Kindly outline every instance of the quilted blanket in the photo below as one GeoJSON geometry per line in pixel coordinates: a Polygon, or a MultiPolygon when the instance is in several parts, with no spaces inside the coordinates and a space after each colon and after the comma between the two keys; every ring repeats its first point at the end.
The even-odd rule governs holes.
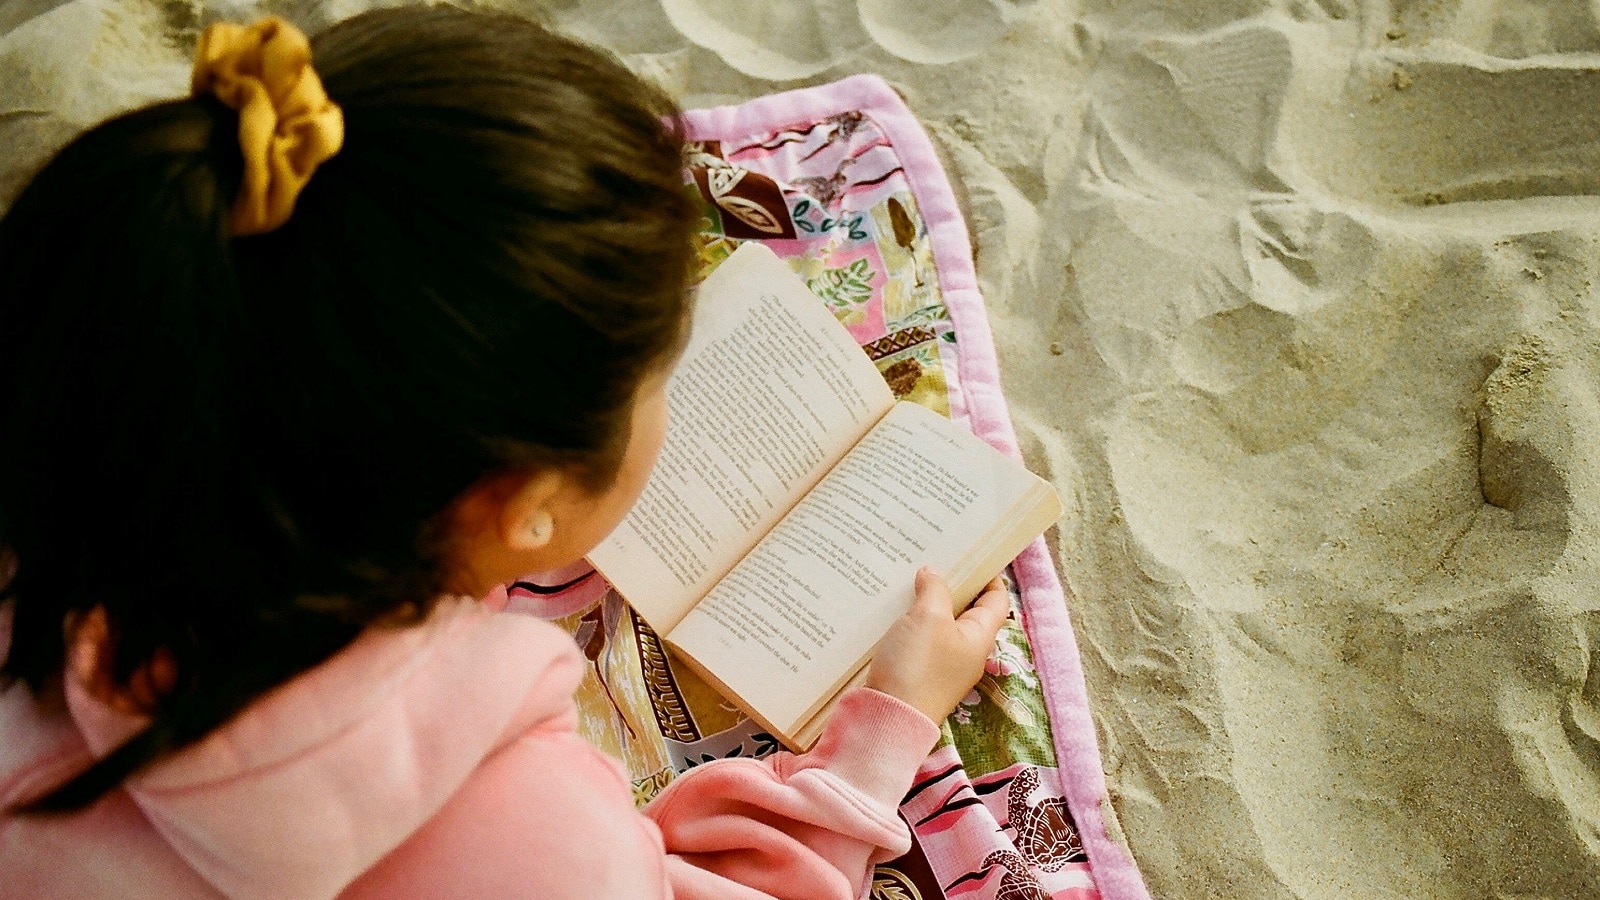
{"type": "MultiPolygon", "coordinates": [[[[741,105],[689,111],[685,184],[701,204],[700,252],[703,275],[745,241],[762,241],[786,260],[861,344],[896,395],[949,415],[1004,452],[1017,453],[963,219],[928,136],[889,85],[874,76],[856,76],[833,84],[773,95],[741,105]]],[[[1015,614],[1002,631],[982,678],[945,724],[942,742],[923,764],[900,810],[916,838],[909,854],[877,868],[871,890],[873,900],[1144,898],[1147,894],[1127,850],[1109,838],[1102,815],[1105,786],[1062,587],[1040,539],[1007,570],[1015,614]]],[[[777,753],[780,743],[666,654],[658,638],[595,573],[583,567],[517,583],[510,591],[510,608],[550,619],[571,631],[592,665],[578,696],[584,734],[627,764],[638,803],[645,803],[681,772],[717,758],[777,753]]]]}

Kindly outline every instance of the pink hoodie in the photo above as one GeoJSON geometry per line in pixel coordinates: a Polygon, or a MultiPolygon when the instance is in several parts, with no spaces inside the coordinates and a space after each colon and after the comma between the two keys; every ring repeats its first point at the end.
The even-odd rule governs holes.
{"type": "MultiPolygon", "coordinates": [[[[905,852],[910,837],[895,808],[938,733],[937,725],[899,700],[865,689],[848,695],[816,748],[808,754],[716,761],[681,776],[641,813],[622,768],[576,735],[574,697],[583,659],[567,634],[539,620],[495,613],[473,600],[447,600],[424,624],[403,630],[370,630],[339,655],[284,685],[204,740],[145,771],[80,815],[0,819],[0,897],[469,898],[850,898],[864,894],[871,865],[905,852]]],[[[26,798],[114,746],[139,724],[96,702],[66,678],[63,689],[38,700],[20,684],[0,692],[0,804],[26,798]]],[[[9,608],[0,608],[0,647],[9,646],[9,608]]]]}

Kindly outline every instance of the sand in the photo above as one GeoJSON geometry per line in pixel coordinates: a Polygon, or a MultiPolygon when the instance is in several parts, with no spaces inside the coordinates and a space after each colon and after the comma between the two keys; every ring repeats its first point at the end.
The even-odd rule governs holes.
{"type": "MultiPolygon", "coordinates": [[[[1600,301],[1600,18],[1580,0],[1122,0],[606,0],[502,1],[609,47],[695,105],[732,101],[867,70],[885,74],[929,125],[965,195],[1013,412],[1031,464],[1057,483],[1070,508],[1052,542],[1072,603],[1116,817],[1157,898],[1586,897],[1600,894],[1600,635],[1600,301]]],[[[313,27],[375,3],[10,0],[0,8],[0,197],[64,136],[116,109],[183,89],[186,51],[202,18],[282,11],[313,27]]]]}

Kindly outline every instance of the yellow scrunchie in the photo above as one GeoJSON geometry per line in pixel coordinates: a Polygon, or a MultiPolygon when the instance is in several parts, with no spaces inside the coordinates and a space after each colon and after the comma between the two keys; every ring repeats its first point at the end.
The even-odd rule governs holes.
{"type": "Polygon", "coordinates": [[[299,29],[278,17],[267,17],[248,27],[227,23],[212,24],[203,34],[197,48],[192,80],[193,93],[210,92],[239,113],[239,139],[245,161],[243,181],[229,220],[233,235],[263,234],[280,226],[289,218],[299,194],[318,165],[338,152],[344,139],[343,112],[328,97],[312,67],[309,41],[299,29]]]}

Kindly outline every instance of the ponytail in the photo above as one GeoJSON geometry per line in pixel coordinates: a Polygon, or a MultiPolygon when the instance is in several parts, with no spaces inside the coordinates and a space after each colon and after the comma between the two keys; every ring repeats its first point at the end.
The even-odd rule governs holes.
{"type": "MultiPolygon", "coordinates": [[[[0,496],[0,541],[17,555],[17,569],[5,595],[29,597],[16,607],[12,645],[3,671],[23,677],[37,692],[45,675],[59,671],[65,652],[59,635],[65,613],[95,595],[110,609],[135,603],[142,584],[152,593],[173,586],[153,552],[178,508],[217,507],[215,488],[228,459],[219,422],[227,400],[225,335],[240,330],[241,303],[228,248],[227,217],[240,166],[229,137],[231,113],[214,99],[202,98],[158,105],[107,122],[69,145],[24,189],[0,223],[0,496]],[[148,450],[167,442],[183,446],[184,453],[157,455],[148,450]],[[146,570],[127,578],[129,564],[146,570]]],[[[150,635],[125,627],[125,665],[150,635]]]]}

